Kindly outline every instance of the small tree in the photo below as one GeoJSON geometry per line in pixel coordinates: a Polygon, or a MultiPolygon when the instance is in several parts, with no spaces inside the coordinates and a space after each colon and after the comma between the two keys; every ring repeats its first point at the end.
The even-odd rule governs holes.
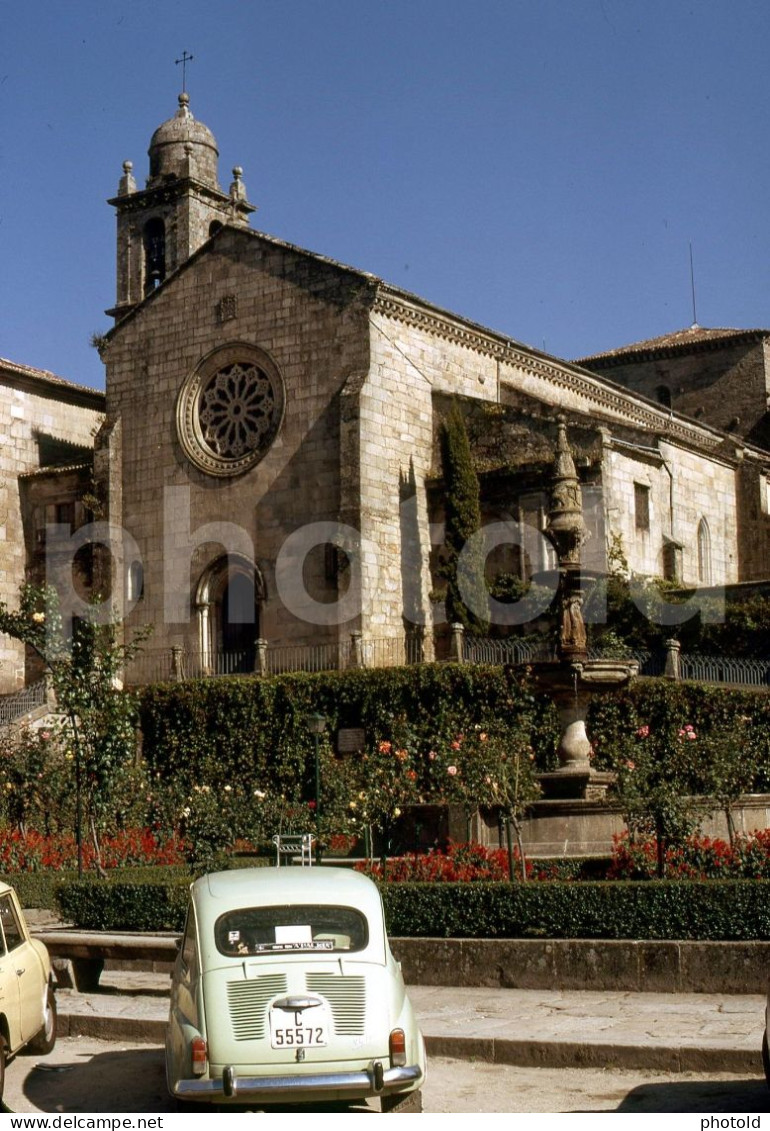
{"type": "Polygon", "coordinates": [[[736,805],[742,796],[752,791],[760,767],[767,762],[767,738],[763,728],[757,728],[750,716],[742,715],[730,720],[715,720],[711,730],[700,738],[701,770],[703,777],[703,793],[709,798],[715,809],[721,810],[725,817],[730,843],[734,845],[736,838],[734,811],[736,805]]]}
{"type": "Polygon", "coordinates": [[[705,807],[704,799],[697,796],[698,790],[694,768],[694,744],[698,742],[698,734],[691,724],[678,724],[662,717],[654,725],[642,724],[615,754],[615,768],[617,776],[614,792],[632,836],[638,834],[654,836],[657,850],[657,873],[659,878],[665,876],[666,848],[680,844],[697,830],[705,807]]]}
{"type": "Polygon", "coordinates": [[[412,752],[405,744],[385,739],[377,742],[361,756],[359,767],[360,777],[356,794],[352,799],[351,813],[354,820],[360,821],[364,829],[366,838],[370,842],[372,826],[381,833],[383,866],[386,860],[394,824],[407,806],[418,800],[418,773],[412,752]]]}
{"type": "Polygon", "coordinates": [[[514,860],[510,832],[514,832],[520,856],[522,881],[528,877],[522,831],[522,822],[530,806],[540,795],[541,790],[534,771],[534,754],[528,740],[528,732],[522,727],[511,728],[506,732],[486,732],[478,724],[466,732],[460,732],[438,749],[427,753],[435,799],[462,805],[468,829],[473,816],[482,808],[499,810],[504,820],[508,845],[510,879],[514,878],[514,860]]]}
{"type": "Polygon", "coordinates": [[[57,592],[51,586],[23,585],[17,612],[0,602],[0,631],[32,648],[43,662],[51,681],[59,713],[58,732],[75,765],[76,831],[78,847],[78,872],[82,873],[83,816],[89,823],[99,867],[99,826],[108,809],[111,788],[116,776],[133,758],[136,746],[136,702],[133,695],[119,689],[123,669],[137,653],[149,630],[139,633],[131,644],[122,643],[116,623],[100,623],[95,616],[78,621],[71,640],[64,639],[57,592]]]}

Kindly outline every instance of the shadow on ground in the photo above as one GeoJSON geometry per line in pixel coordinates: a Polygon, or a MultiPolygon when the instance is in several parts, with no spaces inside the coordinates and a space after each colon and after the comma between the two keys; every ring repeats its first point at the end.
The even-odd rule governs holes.
{"type": "MultiPolygon", "coordinates": [[[[160,1113],[180,1110],[167,1092],[163,1049],[149,1047],[145,1049],[117,1050],[106,1053],[75,1055],[65,1064],[47,1064],[44,1060],[33,1066],[25,1081],[24,1094],[31,1104],[43,1112],[87,1113],[144,1112],[160,1113]]],[[[312,1107],[314,1112],[374,1111],[366,1105],[317,1104],[312,1107]]],[[[191,1111],[226,1111],[249,1110],[249,1106],[188,1105],[191,1111]]],[[[270,1105],[270,1112],[295,1112],[299,1110],[296,1106],[270,1105]]]]}
{"type": "Polygon", "coordinates": [[[690,1080],[658,1082],[639,1086],[624,1095],[615,1110],[623,1113],[640,1112],[673,1113],[677,1112],[716,1113],[767,1113],[770,1109],[770,1093],[763,1079],[751,1078],[744,1080],[720,1081],[709,1082],[690,1080]]]}

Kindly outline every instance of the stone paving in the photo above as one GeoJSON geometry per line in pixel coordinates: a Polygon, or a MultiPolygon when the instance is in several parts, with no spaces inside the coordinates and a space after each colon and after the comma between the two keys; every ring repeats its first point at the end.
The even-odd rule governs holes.
{"type": "MultiPolygon", "coordinates": [[[[606,1066],[674,1071],[723,1071],[762,1073],[760,1052],[764,1022],[764,998],[758,995],[675,994],[617,992],[553,991],[413,986],[410,992],[430,1054],[509,1064],[549,1066],[606,1066]]],[[[98,992],[85,994],[60,989],[57,994],[62,1034],[162,1042],[168,1010],[168,974],[107,969],[98,992]]]]}

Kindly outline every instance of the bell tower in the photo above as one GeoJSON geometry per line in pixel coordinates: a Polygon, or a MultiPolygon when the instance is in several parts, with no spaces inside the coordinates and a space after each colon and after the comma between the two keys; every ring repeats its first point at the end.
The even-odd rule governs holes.
{"type": "Polygon", "coordinates": [[[125,161],[117,196],[108,201],[117,211],[117,304],[106,312],[118,321],[153,291],[224,224],[247,226],[249,214],[256,210],[247,200],[240,167],[233,168],[233,181],[227,194],[218,183],[218,150],[212,132],[190,114],[188,93],[181,93],[177,113],[159,126],[152,137],[149,148],[149,176],[144,189],[137,189],[132,162],[125,161]]]}

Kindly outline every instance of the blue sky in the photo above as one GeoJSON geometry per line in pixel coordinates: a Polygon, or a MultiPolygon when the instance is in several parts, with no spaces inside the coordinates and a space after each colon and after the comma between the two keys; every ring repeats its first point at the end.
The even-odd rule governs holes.
{"type": "Polygon", "coordinates": [[[242,164],[249,197],[259,208],[251,226],[373,273],[440,305],[558,356],[578,357],[681,328],[692,321],[689,244],[693,244],[698,322],[709,326],[770,327],[770,159],[767,80],[770,4],[765,0],[265,0],[119,0],[0,0],[0,356],[48,369],[85,384],[103,386],[103,371],[88,338],[111,325],[103,311],[115,301],[115,216],[104,201],[115,193],[125,158],[143,185],[150,134],[176,110],[183,49],[195,56],[187,74],[192,113],[213,130],[220,150],[220,182],[227,187],[233,165],[242,164]]]}

